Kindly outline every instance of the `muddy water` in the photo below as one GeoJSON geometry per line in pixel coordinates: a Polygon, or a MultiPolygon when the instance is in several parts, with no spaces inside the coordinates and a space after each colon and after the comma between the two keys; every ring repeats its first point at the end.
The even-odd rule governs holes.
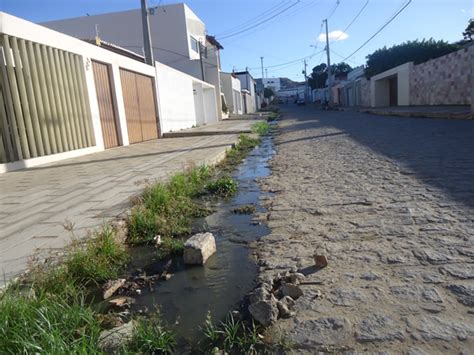
{"type": "MultiPolygon", "coordinates": [[[[259,205],[259,199],[262,194],[255,179],[269,176],[268,161],[274,152],[271,137],[265,137],[260,146],[254,149],[232,175],[239,184],[238,193],[232,198],[212,205],[216,212],[197,223],[196,231],[209,231],[216,237],[217,252],[207,262],[204,267],[185,267],[181,258],[173,259],[170,272],[174,275],[169,281],[159,282],[152,291],[146,289],[137,300],[134,309],[153,308],[156,304],[160,309],[161,314],[174,329],[178,336],[180,344],[195,344],[202,336],[200,329],[209,310],[214,321],[223,319],[230,310],[235,309],[244,296],[253,288],[257,274],[257,267],[250,258],[250,252],[248,244],[269,232],[267,226],[253,222],[253,215],[240,215],[233,213],[233,209],[242,205],[255,204],[258,212],[263,210],[259,205]]],[[[153,268],[159,269],[161,265],[156,262],[150,262],[153,253],[149,247],[135,250],[133,267],[145,269],[149,274],[154,272],[153,268]]]]}

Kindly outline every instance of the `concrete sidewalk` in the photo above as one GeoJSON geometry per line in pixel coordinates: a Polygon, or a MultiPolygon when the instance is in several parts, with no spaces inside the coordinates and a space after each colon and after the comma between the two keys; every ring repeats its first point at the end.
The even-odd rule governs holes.
{"type": "Polygon", "coordinates": [[[230,134],[251,133],[251,125],[257,121],[262,120],[266,120],[269,114],[264,114],[260,115],[256,114],[251,115],[236,115],[226,119],[216,124],[204,125],[199,127],[172,132],[164,133],[163,137],[166,138],[187,137],[213,135],[230,134]]]}
{"type": "Polygon", "coordinates": [[[81,157],[67,160],[26,170],[11,172],[0,175],[0,286],[26,269],[28,258],[39,252],[50,249],[62,248],[70,243],[72,234],[63,227],[66,222],[74,223],[74,235],[81,237],[87,234],[87,230],[93,229],[130,208],[130,197],[139,194],[143,189],[147,181],[162,180],[191,164],[212,164],[224,157],[226,150],[239,139],[237,134],[225,134],[225,130],[232,131],[250,128],[253,121],[243,123],[238,121],[233,124],[226,123],[220,128],[223,134],[218,135],[155,140],[125,147],[120,147],[81,157]]]}
{"type": "Polygon", "coordinates": [[[468,119],[472,118],[471,107],[469,106],[457,105],[459,106],[408,106],[386,107],[371,108],[367,107],[343,107],[337,108],[337,110],[344,111],[354,111],[373,114],[406,117],[433,118],[458,119],[468,119]]]}

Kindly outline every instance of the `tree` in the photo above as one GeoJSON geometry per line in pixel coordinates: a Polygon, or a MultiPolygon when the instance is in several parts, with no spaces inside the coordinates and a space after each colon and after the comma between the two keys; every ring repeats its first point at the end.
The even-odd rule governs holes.
{"type": "Polygon", "coordinates": [[[428,40],[423,39],[422,41],[417,40],[413,41],[408,41],[404,43],[390,47],[391,48],[384,47],[367,56],[367,64],[365,69],[365,73],[368,78],[380,73],[408,62],[414,62],[416,65],[447,54],[457,50],[460,48],[460,44],[450,44],[442,40],[436,41],[432,38],[428,40]]]}
{"type": "Polygon", "coordinates": [[[264,88],[264,97],[267,98],[272,98],[270,97],[275,96],[274,93],[273,89],[268,87],[266,88],[264,88]]]}
{"type": "Polygon", "coordinates": [[[468,24],[464,32],[463,33],[464,39],[468,41],[472,41],[474,36],[474,19],[470,19],[468,24]]]}
{"type": "MultiPolygon", "coordinates": [[[[308,80],[309,85],[313,89],[326,87],[327,73],[327,66],[325,63],[321,63],[313,68],[310,76],[308,80]]],[[[331,73],[337,77],[343,75],[345,75],[352,70],[352,67],[348,64],[344,62],[339,63],[331,65],[331,73]]]]}

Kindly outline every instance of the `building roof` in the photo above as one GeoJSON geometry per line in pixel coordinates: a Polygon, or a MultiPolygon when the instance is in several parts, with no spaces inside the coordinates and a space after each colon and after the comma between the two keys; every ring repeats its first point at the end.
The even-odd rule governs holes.
{"type": "Polygon", "coordinates": [[[111,51],[118,54],[137,60],[141,62],[145,62],[145,57],[134,52],[114,44],[103,40],[97,37],[96,39],[82,39],[83,41],[96,45],[100,47],[111,51]]]}
{"type": "Polygon", "coordinates": [[[206,40],[210,43],[215,46],[219,49],[224,49],[224,47],[218,42],[214,36],[206,35],[206,40]]]}

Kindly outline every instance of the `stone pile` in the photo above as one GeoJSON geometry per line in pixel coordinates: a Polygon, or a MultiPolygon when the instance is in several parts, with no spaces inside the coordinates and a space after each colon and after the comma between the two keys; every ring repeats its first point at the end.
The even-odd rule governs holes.
{"type": "Polygon", "coordinates": [[[288,272],[282,275],[280,274],[274,278],[263,282],[252,291],[249,295],[249,305],[248,310],[254,320],[264,326],[268,326],[275,322],[279,318],[288,318],[295,315],[294,309],[295,301],[303,295],[303,292],[298,285],[306,278],[302,273],[295,273],[288,272]]]}

